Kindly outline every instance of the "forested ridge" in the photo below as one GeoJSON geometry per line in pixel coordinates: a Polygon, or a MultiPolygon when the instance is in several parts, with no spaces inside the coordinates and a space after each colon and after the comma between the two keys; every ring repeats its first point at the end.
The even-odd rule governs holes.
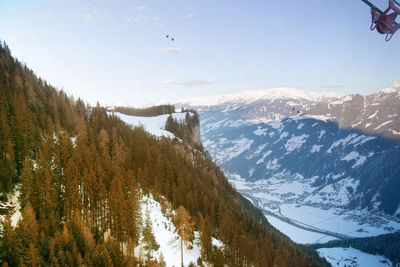
{"type": "Polygon", "coordinates": [[[110,110],[113,112],[119,112],[127,115],[134,116],[151,117],[160,115],[167,114],[175,113],[175,106],[173,105],[159,105],[157,106],[153,106],[145,108],[138,108],[119,106],[112,109],[110,110]]]}
{"type": "Polygon", "coordinates": [[[157,139],[140,128],[133,129],[114,116],[107,115],[107,111],[99,105],[93,107],[87,106],[81,99],[76,100],[57,90],[39,78],[28,68],[12,57],[7,46],[3,43],[0,48],[0,184],[2,193],[18,190],[22,216],[16,227],[12,227],[9,214],[2,224],[0,243],[0,262],[5,266],[149,266],[163,265],[155,259],[139,259],[135,257],[135,248],[146,231],[146,224],[138,217],[140,196],[149,193],[161,202],[171,203],[173,209],[183,206],[193,220],[193,227],[201,233],[202,261],[212,263],[217,266],[316,266],[325,264],[312,250],[296,245],[262,220],[257,219],[250,208],[245,209],[243,200],[227,181],[222,172],[205,154],[175,140],[164,138],[157,139]],[[211,245],[211,235],[225,243],[221,249],[211,245]]]}

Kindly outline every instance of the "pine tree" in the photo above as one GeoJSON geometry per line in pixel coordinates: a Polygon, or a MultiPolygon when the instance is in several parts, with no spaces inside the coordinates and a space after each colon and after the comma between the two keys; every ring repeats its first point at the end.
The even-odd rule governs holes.
{"type": "Polygon", "coordinates": [[[179,206],[174,217],[174,222],[176,230],[175,230],[178,235],[179,235],[181,243],[181,264],[183,267],[183,243],[188,244],[193,238],[193,228],[194,224],[192,221],[191,217],[184,207],[183,206],[179,206]]]}
{"type": "Polygon", "coordinates": [[[212,253],[211,234],[211,227],[208,219],[206,218],[201,218],[200,228],[201,232],[200,238],[201,250],[201,254],[204,259],[209,259],[210,255],[211,251],[212,253]]]}
{"type": "Polygon", "coordinates": [[[147,260],[150,261],[152,256],[152,250],[156,251],[159,249],[159,245],[156,240],[152,229],[152,224],[149,210],[146,210],[146,218],[143,229],[142,233],[143,237],[144,247],[147,251],[147,260]]]}
{"type": "Polygon", "coordinates": [[[0,238],[1,245],[0,248],[0,258],[10,266],[17,266],[18,264],[20,253],[20,247],[17,238],[11,225],[11,221],[10,216],[5,217],[7,218],[2,223],[2,232],[0,238]]]}

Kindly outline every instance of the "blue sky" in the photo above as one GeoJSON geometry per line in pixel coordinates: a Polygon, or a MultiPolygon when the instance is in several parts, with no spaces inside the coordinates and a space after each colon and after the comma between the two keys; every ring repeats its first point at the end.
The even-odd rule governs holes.
{"type": "MultiPolygon", "coordinates": [[[[315,92],[330,91],[367,94],[388,86],[394,80],[400,77],[400,32],[389,42],[385,42],[383,36],[369,30],[370,22],[369,8],[360,0],[297,0],[277,1],[255,0],[112,0],[86,1],[76,0],[0,0],[0,38],[8,43],[14,55],[51,84],[91,103],[136,105],[140,106],[166,99],[175,99],[216,94],[230,93],[246,90],[258,90],[276,87],[292,87],[315,92]],[[165,37],[166,33],[175,38],[174,43],[165,37]]],[[[374,0],[379,7],[384,8],[387,1],[374,0]]]]}

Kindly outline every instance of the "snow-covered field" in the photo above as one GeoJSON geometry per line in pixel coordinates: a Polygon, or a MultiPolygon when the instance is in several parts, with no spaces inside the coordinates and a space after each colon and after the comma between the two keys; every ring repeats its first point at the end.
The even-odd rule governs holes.
{"type": "Polygon", "coordinates": [[[344,266],[355,267],[371,267],[388,266],[392,266],[391,261],[382,256],[367,254],[359,250],[352,248],[341,248],[337,247],[335,248],[322,248],[317,250],[318,254],[326,259],[332,266],[336,266],[340,267],[344,266]]]}
{"type": "Polygon", "coordinates": [[[370,213],[366,211],[344,211],[340,209],[329,209],[327,210],[316,207],[306,206],[297,206],[293,204],[281,204],[280,209],[281,213],[286,217],[320,229],[327,230],[355,237],[364,237],[390,233],[396,229],[400,229],[400,223],[386,219],[386,218],[375,215],[374,216],[370,213]]]}
{"type": "Polygon", "coordinates": [[[302,244],[308,244],[323,243],[327,242],[331,240],[335,240],[337,238],[327,235],[313,232],[305,230],[287,223],[275,217],[270,215],[265,215],[271,225],[272,225],[277,229],[288,236],[291,240],[297,243],[302,244]]]}
{"type": "MultiPolygon", "coordinates": [[[[149,133],[159,137],[163,136],[172,138],[175,137],[171,132],[165,130],[165,125],[169,114],[159,115],[161,116],[147,117],[131,116],[127,115],[117,112],[108,112],[111,116],[112,114],[118,117],[123,121],[133,127],[142,127],[149,133]]],[[[172,116],[179,121],[184,121],[185,119],[186,113],[173,113],[172,116]]]]}
{"type": "MultiPolygon", "coordinates": [[[[400,223],[388,217],[364,210],[360,210],[352,211],[333,206],[329,208],[313,203],[323,203],[324,200],[318,199],[318,195],[312,195],[305,197],[316,189],[308,183],[304,183],[300,176],[291,180],[285,179],[285,173],[271,178],[267,180],[260,180],[253,182],[248,182],[239,175],[235,174],[226,173],[229,181],[235,188],[249,199],[254,204],[266,212],[280,216],[285,220],[281,220],[276,217],[268,215],[266,216],[272,225],[285,234],[295,242],[304,244],[309,243],[322,243],[334,239],[330,232],[351,237],[364,237],[373,236],[395,232],[400,228],[400,223]],[[313,230],[320,230],[326,234],[313,232],[313,230]],[[288,221],[294,222],[290,225],[288,221]]],[[[325,202],[329,204],[329,188],[325,188],[320,192],[324,194],[325,202]]],[[[335,192],[335,200],[340,199],[346,200],[346,195],[340,196],[340,192],[335,192]]],[[[348,181],[344,179],[341,181],[348,181]]]]}

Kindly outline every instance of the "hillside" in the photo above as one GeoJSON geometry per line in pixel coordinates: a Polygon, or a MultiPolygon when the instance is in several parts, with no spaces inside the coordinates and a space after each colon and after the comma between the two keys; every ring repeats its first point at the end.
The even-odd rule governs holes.
{"type": "Polygon", "coordinates": [[[13,190],[17,193],[22,216],[14,228],[11,224],[10,215],[16,212],[11,208],[1,211],[5,214],[0,241],[0,261],[10,266],[41,265],[75,266],[83,264],[87,266],[145,266],[163,264],[164,259],[151,256],[157,247],[147,222],[141,214],[142,202],[146,195],[160,203],[165,218],[171,215],[176,227],[180,227],[176,214],[183,209],[189,214],[195,230],[200,234],[201,257],[197,264],[208,262],[218,266],[274,266],[311,266],[324,264],[316,254],[296,245],[272,228],[265,220],[257,219],[253,212],[254,208],[237,193],[228,182],[220,169],[203,153],[177,141],[166,138],[156,138],[139,127],[132,128],[115,116],[107,114],[106,108],[87,106],[81,99],[75,100],[35,76],[33,72],[11,57],[8,47],[4,43],[0,48],[0,177],[3,203],[13,190]],[[148,257],[139,257],[138,247],[144,248],[148,257]],[[213,237],[224,243],[220,246],[212,245],[213,237]]]}

